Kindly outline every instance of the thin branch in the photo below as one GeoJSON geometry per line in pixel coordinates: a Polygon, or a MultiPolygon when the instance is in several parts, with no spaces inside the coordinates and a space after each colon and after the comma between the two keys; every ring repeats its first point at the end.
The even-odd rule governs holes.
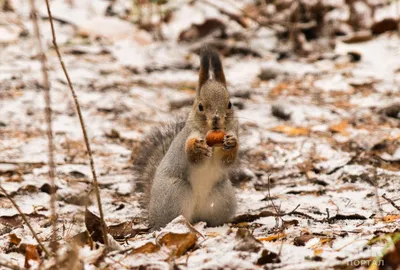
{"type": "Polygon", "coordinates": [[[293,210],[287,213],[282,214],[282,216],[286,215],[290,215],[296,212],[296,211],[300,206],[300,204],[298,204],[293,210]]]}
{"type": "Polygon", "coordinates": [[[45,253],[47,257],[51,257],[52,255],[42,243],[36,233],[33,229],[28,220],[26,216],[21,210],[14,200],[12,198],[6,191],[2,186],[0,183],[0,189],[10,201],[21,216],[25,223],[28,227],[41,248],[45,253]]]}
{"type": "Polygon", "coordinates": [[[39,26],[37,16],[37,12],[35,4],[35,0],[30,0],[32,20],[33,22],[34,30],[37,40],[41,63],[41,68],[43,80],[44,95],[46,107],[45,108],[45,115],[47,126],[48,150],[49,173],[50,189],[50,204],[52,231],[50,245],[53,253],[56,253],[57,245],[57,224],[56,203],[56,199],[55,195],[56,191],[55,186],[55,173],[54,150],[53,130],[52,123],[52,110],[51,106],[50,85],[48,74],[47,69],[48,71],[47,59],[42,46],[40,27],[39,26]]]}
{"type": "Polygon", "coordinates": [[[296,211],[294,211],[289,214],[291,214],[301,216],[307,218],[316,222],[324,223],[323,222],[325,221],[323,220],[319,220],[315,218],[308,214],[302,212],[296,211]]]}
{"type": "Polygon", "coordinates": [[[54,28],[53,19],[50,7],[49,0],[45,0],[51,28],[52,38],[52,42],[56,51],[57,55],[65,76],[67,80],[71,93],[73,97],[82,130],[90,162],[91,172],[92,170],[93,183],[95,191],[99,212],[101,221],[101,227],[103,235],[104,243],[106,247],[108,246],[107,231],[106,224],[105,224],[100,195],[98,183],[95,168],[94,162],[90,145],[84,122],[81,111],[78,99],[71,81],[67,70],[60,52],[57,44],[55,31],[54,28]]]}
{"type": "MultiPolygon", "coordinates": [[[[280,219],[282,223],[282,227],[284,223],[284,221],[282,218],[282,215],[280,209],[277,208],[274,203],[271,196],[270,189],[270,176],[269,174],[267,178],[268,182],[268,186],[267,184],[268,192],[268,196],[270,200],[276,215],[275,217],[280,219]]],[[[298,206],[291,212],[293,212],[300,206],[298,206]]]]}
{"type": "Polygon", "coordinates": [[[377,173],[377,169],[375,167],[374,172],[374,177],[373,179],[375,180],[374,185],[375,194],[376,202],[380,215],[380,216],[383,220],[384,214],[383,216],[383,211],[381,206],[378,187],[377,173]]]}
{"type": "Polygon", "coordinates": [[[382,199],[383,198],[388,201],[391,205],[399,211],[400,211],[400,207],[398,205],[397,206],[393,200],[387,197],[386,198],[386,193],[382,195],[382,199]]]}

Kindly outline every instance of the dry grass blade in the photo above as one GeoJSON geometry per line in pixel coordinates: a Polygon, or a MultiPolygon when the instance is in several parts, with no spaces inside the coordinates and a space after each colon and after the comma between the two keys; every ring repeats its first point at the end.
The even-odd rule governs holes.
{"type": "Polygon", "coordinates": [[[28,220],[25,214],[24,214],[16,203],[1,185],[0,184],[0,189],[10,201],[18,212],[30,230],[32,234],[38,243],[41,248],[45,253],[47,257],[51,257],[52,255],[42,243],[38,237],[36,233],[33,229],[28,220]]]}
{"type": "Polygon", "coordinates": [[[54,150],[53,132],[52,121],[52,110],[51,106],[50,85],[47,69],[47,59],[43,49],[41,38],[41,34],[38,22],[37,16],[37,12],[35,4],[35,0],[30,0],[32,21],[33,21],[34,30],[37,40],[40,58],[43,81],[44,95],[46,107],[45,108],[45,115],[47,126],[48,150],[49,174],[50,188],[50,192],[51,196],[50,199],[51,221],[52,226],[51,243],[51,247],[54,254],[56,252],[57,244],[57,217],[56,213],[55,180],[55,173],[54,150]]]}
{"type": "Polygon", "coordinates": [[[67,70],[60,52],[57,44],[55,31],[54,28],[53,19],[50,7],[49,0],[46,0],[46,5],[50,23],[52,36],[52,42],[56,51],[57,55],[72,94],[78,115],[82,130],[87,150],[89,157],[93,180],[94,188],[95,192],[101,220],[101,224],[103,235],[104,243],[106,247],[108,246],[107,231],[106,225],[104,219],[104,214],[102,208],[101,200],[97,178],[92,153],[89,141],[85,126],[80,107],[78,99],[71,81],[67,70]]]}

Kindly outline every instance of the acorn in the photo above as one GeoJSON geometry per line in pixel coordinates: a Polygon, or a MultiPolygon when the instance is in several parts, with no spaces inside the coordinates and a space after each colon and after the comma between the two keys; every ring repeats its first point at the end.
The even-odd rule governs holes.
{"type": "Polygon", "coordinates": [[[207,145],[211,147],[218,144],[223,144],[224,139],[225,135],[225,132],[222,130],[211,130],[207,132],[206,137],[206,141],[207,145]]]}

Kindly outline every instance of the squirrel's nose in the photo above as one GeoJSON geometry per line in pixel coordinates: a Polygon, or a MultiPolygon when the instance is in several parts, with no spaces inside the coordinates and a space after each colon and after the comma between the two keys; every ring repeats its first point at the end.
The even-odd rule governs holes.
{"type": "Polygon", "coordinates": [[[219,127],[220,123],[220,116],[218,115],[214,115],[212,119],[213,127],[215,128],[219,127]]]}

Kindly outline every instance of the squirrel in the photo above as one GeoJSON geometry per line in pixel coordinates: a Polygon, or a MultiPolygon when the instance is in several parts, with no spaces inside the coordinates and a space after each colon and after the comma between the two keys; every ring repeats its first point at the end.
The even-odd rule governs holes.
{"type": "Polygon", "coordinates": [[[239,144],[238,132],[239,124],[234,112],[229,93],[227,89],[225,76],[219,54],[213,49],[205,47],[200,50],[200,67],[198,83],[192,109],[185,121],[178,121],[152,131],[144,140],[135,161],[137,179],[136,189],[145,193],[144,202],[147,207],[149,224],[154,231],[163,227],[176,217],[182,215],[191,223],[202,221],[206,222],[208,226],[219,226],[229,221],[236,211],[237,203],[234,189],[229,179],[229,174],[234,169],[237,159],[239,144]],[[207,145],[206,138],[207,133],[215,130],[223,130],[224,137],[222,143],[211,147],[207,145]]]}

